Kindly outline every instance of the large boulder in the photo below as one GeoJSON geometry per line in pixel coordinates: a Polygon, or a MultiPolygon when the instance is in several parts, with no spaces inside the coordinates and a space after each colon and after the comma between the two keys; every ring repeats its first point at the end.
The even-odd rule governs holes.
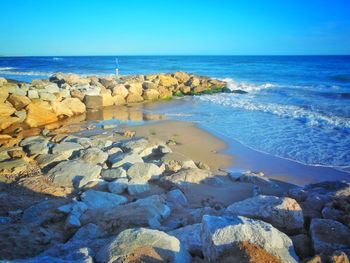
{"type": "Polygon", "coordinates": [[[159,75],[159,85],[166,87],[169,87],[177,85],[178,83],[177,79],[171,76],[167,75],[159,75]]]}
{"type": "Polygon", "coordinates": [[[81,114],[85,112],[86,112],[86,108],[85,104],[81,102],[78,98],[67,98],[63,100],[62,103],[64,106],[71,110],[71,111],[74,115],[81,114]]]}
{"type": "Polygon", "coordinates": [[[333,220],[327,219],[322,219],[316,218],[311,220],[310,230],[313,247],[316,253],[328,255],[331,255],[334,251],[339,250],[346,249],[350,249],[350,229],[341,223],[333,220]]]}
{"type": "Polygon", "coordinates": [[[284,232],[292,233],[295,232],[299,232],[303,229],[304,223],[303,215],[302,210],[300,206],[294,199],[286,197],[282,197],[270,196],[259,195],[251,198],[246,199],[242,201],[234,203],[226,208],[226,213],[230,215],[241,215],[243,216],[262,220],[272,224],[275,227],[279,229],[284,232]]]}
{"type": "Polygon", "coordinates": [[[143,89],[142,88],[142,83],[136,82],[135,83],[131,83],[127,85],[128,89],[130,94],[133,94],[141,96],[142,94],[143,89]]]}
{"type": "Polygon", "coordinates": [[[141,163],[144,161],[143,160],[138,154],[134,153],[126,153],[118,152],[114,154],[113,154],[108,157],[108,161],[109,165],[113,168],[115,168],[123,166],[124,168],[128,168],[134,164],[137,163],[141,163]]]}
{"type": "Polygon", "coordinates": [[[134,163],[127,171],[127,175],[132,181],[139,182],[147,182],[151,179],[157,179],[162,174],[162,170],[156,165],[152,163],[134,163]]]}
{"type": "Polygon", "coordinates": [[[85,95],[84,100],[84,102],[86,106],[86,108],[91,109],[98,110],[96,109],[101,109],[103,106],[103,97],[99,95],[85,95]]]}
{"type": "Polygon", "coordinates": [[[185,263],[191,261],[191,257],[184,247],[183,247],[178,239],[161,231],[143,228],[134,228],[125,230],[98,251],[96,258],[97,262],[164,262],[185,263]]]}
{"type": "Polygon", "coordinates": [[[172,152],[164,155],[161,159],[161,161],[165,164],[166,168],[166,169],[171,171],[176,172],[181,169],[185,168],[197,168],[193,160],[182,154],[176,152],[172,152]]]}
{"type": "Polygon", "coordinates": [[[16,117],[0,117],[0,131],[1,131],[11,126],[12,125],[16,124],[20,122],[20,118],[16,117]]]}
{"type": "Polygon", "coordinates": [[[201,228],[201,223],[185,226],[169,232],[167,233],[179,239],[180,241],[190,253],[196,255],[200,256],[202,252],[201,228]]]}
{"type": "Polygon", "coordinates": [[[100,174],[102,168],[100,166],[87,163],[83,161],[77,160],[69,160],[60,163],[53,168],[48,172],[48,176],[56,183],[62,186],[75,187],[81,187],[90,181],[98,178],[100,174]]]}
{"type": "Polygon", "coordinates": [[[142,96],[139,94],[129,93],[129,94],[126,98],[126,102],[129,103],[135,103],[142,102],[144,100],[142,96]]]}
{"type": "Polygon", "coordinates": [[[145,90],[143,94],[143,98],[146,100],[157,100],[159,97],[159,92],[157,90],[153,89],[149,89],[145,90]]]}
{"type": "Polygon", "coordinates": [[[162,184],[168,188],[176,187],[180,188],[189,186],[190,188],[191,184],[198,184],[202,183],[207,179],[213,177],[213,176],[210,172],[206,170],[194,169],[185,169],[187,170],[182,170],[176,173],[172,174],[168,176],[163,176],[161,179],[162,184]]]}
{"type": "MultiPolygon", "coordinates": [[[[256,249],[260,249],[275,257],[282,262],[290,263],[294,263],[298,262],[298,258],[295,253],[292,241],[287,235],[281,232],[269,224],[262,221],[250,219],[240,216],[226,217],[222,217],[203,215],[201,234],[204,258],[211,262],[218,262],[227,254],[231,252],[233,257],[235,256],[239,259],[240,253],[244,253],[244,247],[248,246],[256,249]]],[[[232,260],[231,262],[241,262],[232,260]]]]}
{"type": "Polygon", "coordinates": [[[114,87],[113,88],[112,95],[114,96],[118,95],[124,98],[125,99],[129,93],[129,92],[126,87],[122,84],[118,84],[114,87]]]}
{"type": "Polygon", "coordinates": [[[17,109],[15,110],[21,110],[27,106],[27,105],[31,103],[31,100],[26,96],[24,96],[13,94],[8,97],[8,101],[17,109]]]}
{"type": "Polygon", "coordinates": [[[0,101],[0,118],[3,117],[8,117],[12,115],[16,110],[12,105],[13,104],[8,103],[5,103],[0,101]]]}
{"type": "Polygon", "coordinates": [[[81,195],[81,200],[87,205],[88,209],[100,209],[98,208],[106,209],[110,209],[125,203],[129,200],[123,196],[111,193],[99,191],[92,190],[88,190],[81,195]]]}
{"type": "Polygon", "coordinates": [[[28,126],[32,127],[36,127],[44,125],[50,123],[58,121],[57,115],[54,113],[49,105],[43,102],[38,102],[40,103],[33,103],[29,104],[26,108],[27,112],[27,116],[25,122],[28,126]]]}
{"type": "Polygon", "coordinates": [[[83,149],[83,146],[78,143],[70,142],[62,142],[60,143],[55,145],[52,149],[52,154],[56,154],[58,153],[62,154],[66,154],[69,156],[71,156],[74,152],[78,152],[79,150],[83,149]]]}
{"type": "Polygon", "coordinates": [[[86,162],[93,164],[104,164],[108,157],[108,153],[104,152],[98,148],[93,147],[85,150],[81,152],[80,157],[80,159],[86,162]]]}

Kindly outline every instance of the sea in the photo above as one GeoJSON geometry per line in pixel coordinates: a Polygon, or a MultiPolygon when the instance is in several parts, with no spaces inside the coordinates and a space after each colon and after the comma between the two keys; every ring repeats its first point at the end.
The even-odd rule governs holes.
{"type": "Polygon", "coordinates": [[[115,73],[115,59],[118,58],[120,74],[125,75],[183,71],[208,76],[226,81],[230,89],[247,91],[245,94],[226,93],[211,95],[195,96],[185,99],[175,107],[162,107],[156,110],[172,119],[196,122],[202,127],[223,136],[229,140],[234,140],[258,152],[312,166],[322,166],[350,173],[350,56],[95,56],[83,57],[0,57],[0,76],[21,81],[29,81],[36,79],[47,78],[55,72],[76,73],[87,75],[110,75],[115,73]]]}

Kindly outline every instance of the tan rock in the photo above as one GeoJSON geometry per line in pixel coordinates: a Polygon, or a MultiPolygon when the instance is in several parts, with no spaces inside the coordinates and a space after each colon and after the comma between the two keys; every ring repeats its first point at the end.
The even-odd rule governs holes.
{"type": "Polygon", "coordinates": [[[126,87],[122,84],[117,84],[113,89],[112,95],[114,96],[116,95],[123,96],[121,97],[126,98],[129,93],[129,92],[126,87]]]}
{"type": "Polygon", "coordinates": [[[159,79],[160,79],[159,85],[166,87],[168,87],[178,85],[178,83],[177,79],[171,76],[167,75],[159,75],[159,79]]]}
{"type": "Polygon", "coordinates": [[[187,82],[190,77],[190,75],[184,72],[176,72],[174,75],[174,77],[179,81],[177,82],[183,83],[187,82]]]}
{"type": "Polygon", "coordinates": [[[134,83],[132,83],[128,84],[128,89],[130,93],[136,94],[141,96],[142,94],[143,89],[142,88],[142,83],[136,82],[134,83]]]}
{"type": "Polygon", "coordinates": [[[120,95],[114,95],[113,98],[114,105],[124,105],[126,102],[124,97],[120,95]]]}
{"type": "Polygon", "coordinates": [[[147,75],[145,76],[145,80],[149,81],[153,81],[158,78],[158,75],[156,74],[150,74],[152,75],[147,75]]]}
{"type": "Polygon", "coordinates": [[[142,102],[144,100],[142,96],[138,94],[130,93],[127,97],[126,99],[127,103],[133,103],[142,102]]]}
{"type": "Polygon", "coordinates": [[[81,101],[84,101],[85,94],[79,90],[73,90],[70,92],[71,96],[71,97],[76,98],[77,98],[81,101]]]}
{"type": "Polygon", "coordinates": [[[103,93],[101,94],[102,98],[102,101],[103,107],[110,106],[112,106],[114,104],[114,100],[111,94],[109,93],[103,93]]]}
{"type": "Polygon", "coordinates": [[[86,106],[86,108],[91,109],[99,109],[103,107],[103,100],[102,96],[99,95],[97,96],[86,95],[84,99],[84,102],[86,106]]]}
{"type": "Polygon", "coordinates": [[[86,112],[86,108],[85,104],[81,102],[78,98],[66,98],[62,103],[73,112],[74,115],[79,114],[85,113],[86,112]]]}
{"type": "Polygon", "coordinates": [[[69,74],[65,76],[65,82],[72,86],[73,85],[79,85],[90,84],[90,79],[86,78],[81,78],[79,75],[75,74],[69,74]]]}
{"type": "Polygon", "coordinates": [[[162,86],[161,85],[158,89],[159,94],[159,98],[161,99],[165,99],[173,97],[172,96],[172,92],[168,89],[162,86]]]}
{"type": "Polygon", "coordinates": [[[62,117],[70,117],[74,115],[72,111],[61,102],[55,101],[51,103],[53,111],[54,111],[57,116],[62,117]]]}
{"type": "Polygon", "coordinates": [[[47,104],[40,102],[36,102],[38,103],[33,103],[29,104],[26,108],[27,112],[27,117],[25,121],[26,124],[31,127],[36,127],[44,125],[49,123],[56,122],[58,119],[55,113],[50,109],[50,105],[45,105],[47,104]]]}
{"type": "Polygon", "coordinates": [[[14,94],[13,94],[9,96],[8,101],[17,109],[15,110],[20,110],[24,108],[29,104],[31,103],[31,101],[28,97],[14,94]]]}
{"type": "Polygon", "coordinates": [[[5,78],[1,77],[0,78],[0,87],[7,83],[7,80],[5,78]]]}
{"type": "Polygon", "coordinates": [[[1,102],[5,102],[5,101],[9,95],[9,93],[7,89],[1,88],[0,89],[0,104],[1,102]]]}
{"type": "Polygon", "coordinates": [[[12,104],[5,102],[1,102],[0,100],[0,117],[6,117],[12,115],[16,110],[12,105],[12,104]]]}
{"type": "Polygon", "coordinates": [[[188,86],[183,85],[180,87],[180,91],[184,94],[189,94],[191,92],[191,88],[188,86]]]}
{"type": "Polygon", "coordinates": [[[0,117],[0,131],[1,131],[11,126],[12,125],[20,122],[20,119],[17,117],[0,117]]]}
{"type": "Polygon", "coordinates": [[[195,87],[200,85],[200,79],[196,77],[191,77],[185,84],[188,86],[195,87]]]}
{"type": "Polygon", "coordinates": [[[157,100],[159,97],[159,92],[157,90],[153,89],[149,89],[145,90],[143,94],[143,98],[146,100],[157,100]]]}

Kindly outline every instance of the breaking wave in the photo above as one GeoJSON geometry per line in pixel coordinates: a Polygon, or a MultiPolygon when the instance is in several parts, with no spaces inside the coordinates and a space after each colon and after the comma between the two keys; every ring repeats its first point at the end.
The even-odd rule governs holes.
{"type": "Polygon", "coordinates": [[[271,83],[269,83],[261,84],[261,85],[243,82],[238,83],[231,78],[224,78],[223,81],[227,82],[228,86],[229,89],[234,90],[242,90],[248,92],[254,92],[269,88],[276,87],[276,85],[271,83]]]}

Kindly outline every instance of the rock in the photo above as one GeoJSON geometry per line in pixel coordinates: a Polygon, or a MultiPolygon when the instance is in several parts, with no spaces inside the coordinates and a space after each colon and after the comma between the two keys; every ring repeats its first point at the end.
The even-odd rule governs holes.
{"type": "Polygon", "coordinates": [[[146,89],[151,89],[156,90],[157,88],[157,84],[151,81],[144,81],[142,84],[143,89],[148,90],[146,89]]]}
{"type": "Polygon", "coordinates": [[[83,186],[88,182],[98,178],[101,171],[101,167],[97,165],[93,165],[79,160],[69,160],[60,163],[50,170],[47,175],[56,183],[62,186],[66,186],[71,187],[73,186],[79,188],[83,186]]]}
{"type": "Polygon", "coordinates": [[[335,251],[330,258],[330,263],[348,263],[350,262],[348,257],[347,254],[341,251],[335,251]]]}
{"type": "Polygon", "coordinates": [[[21,173],[25,171],[29,168],[29,163],[23,159],[21,158],[17,159],[14,159],[1,161],[0,164],[0,174],[16,174],[21,173]]]}
{"type": "Polygon", "coordinates": [[[96,109],[101,109],[103,106],[103,100],[102,96],[97,95],[85,95],[84,100],[84,101],[86,108],[91,109],[98,110],[96,109]]]}
{"type": "Polygon", "coordinates": [[[192,87],[196,87],[200,85],[200,81],[199,78],[195,77],[191,77],[188,81],[186,81],[185,85],[188,86],[192,87]]]}
{"type": "Polygon", "coordinates": [[[72,98],[75,98],[81,100],[79,101],[84,101],[85,95],[82,91],[78,90],[73,90],[69,92],[71,93],[70,94],[72,98]]]}
{"type": "Polygon", "coordinates": [[[44,125],[49,123],[56,122],[58,119],[55,113],[50,109],[46,107],[42,104],[37,104],[31,103],[26,107],[27,113],[27,117],[25,121],[26,124],[30,127],[36,127],[44,125]]]}
{"type": "Polygon", "coordinates": [[[202,252],[201,228],[202,227],[200,223],[196,224],[190,225],[168,232],[168,234],[175,237],[180,240],[181,243],[183,244],[187,251],[194,255],[201,256],[202,252]]]}
{"type": "Polygon", "coordinates": [[[161,180],[162,184],[168,188],[177,187],[181,188],[184,187],[190,187],[192,183],[193,184],[199,184],[201,183],[208,178],[213,176],[209,171],[197,169],[186,169],[170,175],[162,177],[161,180]]]}
{"type": "Polygon", "coordinates": [[[177,79],[168,75],[159,75],[159,85],[166,87],[170,87],[173,86],[178,85],[178,83],[177,79]]]}
{"type": "Polygon", "coordinates": [[[236,179],[240,182],[251,183],[260,187],[278,187],[278,185],[266,177],[265,176],[253,173],[247,173],[236,179]]]}
{"type": "Polygon", "coordinates": [[[101,208],[106,209],[110,209],[125,203],[129,200],[128,199],[120,195],[104,192],[92,190],[87,190],[89,191],[84,192],[81,196],[82,201],[87,205],[88,209],[97,209],[101,208]]]}
{"type": "Polygon", "coordinates": [[[298,262],[298,258],[295,253],[292,242],[288,236],[274,228],[269,224],[262,221],[250,219],[241,216],[233,217],[222,217],[203,215],[201,234],[203,254],[206,260],[213,262],[217,262],[223,255],[229,251],[237,251],[238,254],[241,249],[240,246],[245,243],[258,247],[270,254],[278,258],[282,262],[298,262]]]}
{"type": "Polygon", "coordinates": [[[89,240],[100,238],[104,236],[105,234],[102,228],[97,225],[89,223],[89,224],[86,225],[80,228],[74,235],[71,239],[71,241],[78,240],[90,239],[89,240]]]}
{"type": "Polygon", "coordinates": [[[7,103],[5,103],[0,101],[0,118],[4,117],[8,117],[12,115],[16,110],[12,105],[13,104],[7,103]]]}
{"type": "Polygon", "coordinates": [[[108,184],[108,188],[109,192],[116,194],[120,194],[124,192],[127,189],[128,185],[128,179],[126,178],[118,178],[120,179],[116,179],[116,180],[109,183],[108,184]]]}
{"type": "Polygon", "coordinates": [[[345,212],[334,208],[329,207],[325,207],[324,209],[323,207],[321,214],[322,212],[322,217],[325,219],[338,220],[338,221],[345,216],[345,212]]]}
{"type": "Polygon", "coordinates": [[[128,184],[127,191],[128,189],[128,194],[134,196],[132,195],[137,195],[142,193],[150,191],[150,185],[148,183],[144,182],[140,182],[130,181],[128,184]]]}
{"type": "Polygon", "coordinates": [[[182,192],[181,190],[177,189],[170,191],[167,194],[167,201],[171,203],[173,207],[185,207],[188,205],[188,201],[186,197],[182,192]]]}
{"type": "Polygon", "coordinates": [[[55,145],[52,149],[52,154],[60,153],[62,154],[66,154],[70,156],[75,152],[77,152],[83,148],[79,143],[67,142],[62,142],[60,143],[55,145]]]}
{"type": "Polygon", "coordinates": [[[57,116],[62,117],[70,117],[74,115],[72,111],[61,102],[59,101],[53,101],[51,104],[53,110],[57,116]]]}
{"type": "MultiPolygon", "coordinates": [[[[143,138],[132,138],[132,139],[122,142],[120,146],[125,152],[130,152],[138,154],[141,157],[145,157],[149,155],[158,147],[156,144],[150,143],[147,139],[143,138]]],[[[127,135],[131,135],[129,130],[128,134],[127,134],[127,130],[124,134],[124,136],[127,135]]],[[[133,137],[135,136],[130,136],[133,137]]]]}
{"type": "Polygon", "coordinates": [[[102,106],[105,107],[114,105],[114,100],[111,94],[109,93],[103,93],[102,95],[101,93],[102,99],[102,106]]]}
{"type": "Polygon", "coordinates": [[[143,98],[146,100],[157,100],[159,97],[159,92],[157,90],[153,89],[149,89],[145,90],[143,94],[143,98]]]}
{"type": "Polygon", "coordinates": [[[167,88],[163,86],[159,86],[158,88],[159,96],[160,99],[167,99],[172,98],[172,91],[167,88]]]}
{"type": "Polygon", "coordinates": [[[348,249],[350,246],[350,229],[344,225],[339,222],[333,220],[327,219],[322,219],[316,218],[311,220],[310,231],[313,246],[315,253],[330,255],[336,250],[348,249]]]}
{"type": "Polygon", "coordinates": [[[118,84],[114,87],[113,88],[112,95],[114,96],[118,95],[125,99],[129,93],[129,92],[123,84],[118,84]]]}
{"type": "Polygon", "coordinates": [[[133,183],[134,182],[139,182],[143,183],[147,182],[151,179],[155,179],[159,178],[162,173],[161,169],[156,165],[152,163],[145,163],[141,162],[143,163],[136,163],[131,166],[127,171],[127,175],[133,183]]]}
{"type": "Polygon", "coordinates": [[[130,93],[129,94],[126,98],[126,102],[129,103],[135,103],[142,102],[144,100],[142,96],[138,94],[130,93]]]}
{"type": "Polygon", "coordinates": [[[178,239],[167,234],[161,231],[143,228],[134,228],[125,230],[98,251],[96,258],[97,262],[164,262],[185,263],[191,261],[191,257],[184,247],[181,244],[178,239]]]}
{"type": "Polygon", "coordinates": [[[49,150],[49,141],[45,139],[41,138],[37,138],[39,139],[34,140],[30,143],[25,145],[23,145],[23,150],[30,156],[40,154],[47,154],[49,150]]]}
{"type": "Polygon", "coordinates": [[[108,181],[112,181],[119,178],[126,178],[126,171],[122,168],[121,167],[117,168],[104,170],[102,171],[101,176],[104,180],[108,181]]]}
{"type": "Polygon", "coordinates": [[[189,74],[188,74],[185,72],[175,72],[174,76],[180,83],[184,83],[187,82],[190,77],[189,74]]]}
{"type": "Polygon", "coordinates": [[[166,170],[168,170],[176,172],[184,168],[194,168],[196,169],[197,167],[193,161],[186,156],[183,155],[179,153],[173,152],[172,153],[168,153],[164,155],[161,159],[161,160],[165,165],[166,166],[166,170]]]}
{"type": "Polygon", "coordinates": [[[86,112],[86,108],[85,104],[81,102],[78,98],[65,98],[61,103],[71,111],[74,115],[81,114],[85,112],[86,112]]]}
{"type": "Polygon", "coordinates": [[[118,95],[115,95],[112,97],[114,105],[118,106],[119,105],[123,105],[127,102],[126,101],[122,96],[118,95]]]}
{"type": "Polygon", "coordinates": [[[80,154],[80,159],[86,162],[93,164],[101,164],[105,163],[109,155],[98,148],[90,148],[85,150],[80,154]]]}
{"type": "Polygon", "coordinates": [[[7,83],[7,80],[5,78],[1,77],[0,78],[0,87],[7,83]]]}
{"type": "Polygon", "coordinates": [[[27,105],[31,103],[31,100],[26,96],[24,96],[13,94],[8,97],[8,101],[17,109],[15,110],[21,110],[27,106],[27,105]]]}
{"type": "Polygon", "coordinates": [[[16,117],[0,117],[0,131],[4,130],[9,127],[20,122],[20,118],[16,117]]]}
{"type": "Polygon", "coordinates": [[[45,92],[40,92],[39,90],[39,96],[41,100],[51,102],[55,101],[57,99],[55,95],[51,93],[45,92]]]}
{"type": "Polygon", "coordinates": [[[132,94],[141,96],[142,94],[143,89],[142,88],[142,83],[134,82],[136,83],[131,83],[127,85],[128,91],[129,89],[129,94],[132,94]]]}
{"type": "Polygon", "coordinates": [[[286,197],[281,197],[260,195],[250,198],[246,199],[242,201],[234,203],[226,208],[226,213],[229,215],[241,215],[247,217],[263,220],[264,221],[270,223],[275,227],[284,232],[291,233],[296,233],[302,231],[304,224],[303,214],[300,205],[293,199],[286,197]]]}
{"type": "Polygon", "coordinates": [[[313,255],[313,251],[312,247],[311,240],[307,235],[303,234],[298,234],[300,235],[291,236],[295,250],[296,253],[300,259],[304,259],[312,256],[313,255]]]}
{"type": "Polygon", "coordinates": [[[130,203],[110,209],[104,209],[96,213],[93,211],[87,211],[82,217],[83,223],[94,223],[99,225],[105,229],[109,233],[122,230],[130,227],[143,226],[149,226],[153,228],[158,228],[161,226],[160,222],[165,219],[169,217],[171,210],[167,205],[163,197],[157,195],[153,195],[146,198],[140,199],[134,202],[130,203]]]}
{"type": "Polygon", "coordinates": [[[40,155],[35,159],[37,163],[41,169],[51,168],[55,165],[62,161],[67,160],[71,155],[71,153],[67,152],[63,152],[65,153],[47,154],[42,154],[40,155]]]}
{"type": "Polygon", "coordinates": [[[28,90],[27,95],[29,99],[39,99],[39,94],[37,90],[28,90]]]}
{"type": "Polygon", "coordinates": [[[44,92],[51,93],[51,94],[58,93],[60,91],[58,85],[55,83],[51,83],[47,85],[46,85],[44,89],[46,91],[44,92]]]}
{"type": "Polygon", "coordinates": [[[25,110],[20,110],[22,111],[17,111],[13,114],[17,117],[18,117],[20,122],[23,122],[26,118],[27,115],[25,110]]]}
{"type": "Polygon", "coordinates": [[[143,162],[143,160],[138,154],[132,153],[122,153],[118,152],[118,153],[113,154],[108,157],[108,162],[112,168],[120,167],[122,166],[127,169],[133,164],[143,162]]]}

